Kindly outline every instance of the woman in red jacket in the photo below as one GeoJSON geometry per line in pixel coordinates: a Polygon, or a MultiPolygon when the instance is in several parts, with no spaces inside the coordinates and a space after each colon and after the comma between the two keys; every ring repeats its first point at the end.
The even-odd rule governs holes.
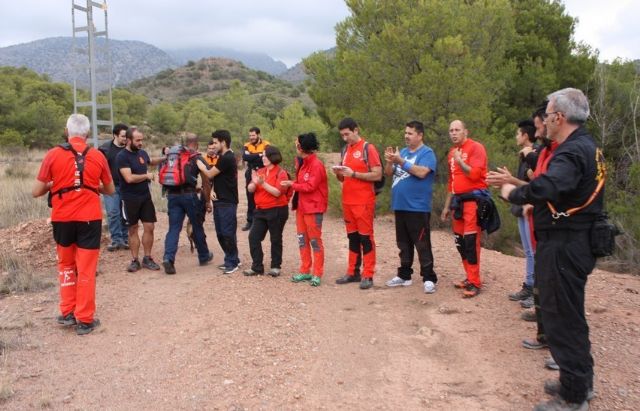
{"type": "Polygon", "coordinates": [[[328,187],[326,169],[315,153],[319,148],[318,140],[314,133],[298,135],[296,142],[297,155],[303,160],[297,164],[296,181],[284,181],[280,183],[284,187],[292,187],[295,191],[298,198],[296,210],[296,223],[301,262],[298,274],[294,275],[290,281],[296,282],[309,281],[312,286],[319,286],[323,275],[324,259],[324,249],[321,236],[323,216],[327,209],[328,203],[328,187]]]}
{"type": "Polygon", "coordinates": [[[271,245],[271,267],[268,274],[274,277],[280,276],[283,244],[282,238],[283,230],[288,218],[288,200],[287,191],[280,183],[289,179],[287,172],[278,166],[282,160],[282,156],[279,150],[273,146],[267,146],[262,156],[262,162],[265,167],[252,171],[251,180],[247,188],[250,193],[254,193],[255,209],[249,239],[250,252],[252,259],[252,264],[250,269],[244,271],[244,275],[249,276],[264,274],[263,260],[264,256],[261,243],[264,239],[268,230],[270,235],[271,245]]]}

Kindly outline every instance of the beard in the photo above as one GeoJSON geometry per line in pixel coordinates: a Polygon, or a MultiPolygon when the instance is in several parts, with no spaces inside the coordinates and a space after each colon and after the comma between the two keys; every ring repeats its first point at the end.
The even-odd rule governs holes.
{"type": "Polygon", "coordinates": [[[132,144],[130,147],[132,152],[136,152],[140,150],[140,147],[138,147],[132,144]]]}

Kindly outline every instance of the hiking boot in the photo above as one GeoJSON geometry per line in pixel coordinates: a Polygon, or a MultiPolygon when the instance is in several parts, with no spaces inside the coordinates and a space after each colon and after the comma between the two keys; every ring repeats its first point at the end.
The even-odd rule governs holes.
{"type": "Polygon", "coordinates": [[[387,287],[388,287],[408,286],[412,285],[412,280],[405,280],[399,277],[400,276],[395,276],[395,277],[385,283],[387,287]]]}
{"type": "MultiPolygon", "coordinates": [[[[544,393],[554,396],[558,396],[560,392],[561,384],[558,379],[549,379],[544,382],[544,393]]],[[[587,390],[587,395],[586,400],[591,401],[595,397],[595,393],[592,387],[587,390]]]]}
{"type": "Polygon", "coordinates": [[[160,270],[160,266],[156,263],[155,262],[151,256],[144,256],[142,262],[142,267],[155,271],[160,270]]]}
{"type": "Polygon", "coordinates": [[[78,322],[76,326],[76,331],[77,335],[84,335],[90,333],[97,327],[101,324],[99,319],[95,319],[90,323],[88,323],[78,322]]]}
{"type": "Polygon", "coordinates": [[[223,274],[230,274],[234,273],[239,270],[239,265],[237,265],[230,267],[226,267],[223,272],[223,274]]]}
{"type": "Polygon", "coordinates": [[[213,253],[211,252],[209,252],[208,257],[204,260],[203,261],[199,261],[199,265],[201,266],[205,266],[209,264],[209,262],[211,262],[213,258],[213,253]]]}
{"type": "Polygon", "coordinates": [[[423,286],[425,294],[432,294],[436,292],[436,290],[435,283],[431,281],[425,281],[423,286]]]}
{"type": "Polygon", "coordinates": [[[365,290],[373,287],[373,279],[371,278],[362,278],[362,281],[361,279],[359,287],[361,290],[365,290]]]}
{"type": "Polygon", "coordinates": [[[307,274],[301,273],[291,277],[291,281],[294,282],[298,282],[309,281],[314,277],[310,274],[307,274]]]}
{"type": "Polygon", "coordinates": [[[526,299],[520,301],[520,304],[522,308],[526,309],[533,308],[534,306],[534,299],[532,294],[531,296],[526,298],[526,299]]]}
{"type": "Polygon", "coordinates": [[[267,274],[273,277],[276,277],[280,276],[281,272],[281,269],[279,268],[271,268],[268,272],[267,274]]]}
{"type": "Polygon", "coordinates": [[[580,403],[569,403],[559,397],[556,397],[551,400],[547,402],[537,404],[532,411],[589,411],[589,406],[587,401],[580,403]]]}
{"type": "Polygon", "coordinates": [[[544,366],[549,369],[552,370],[558,371],[559,370],[559,366],[558,365],[553,358],[554,357],[546,357],[544,361],[544,366]]]}
{"type": "Polygon", "coordinates": [[[526,339],[522,341],[522,346],[525,348],[533,350],[537,350],[541,349],[548,348],[548,346],[546,342],[542,342],[537,339],[533,338],[531,339],[526,339]]]}
{"type": "Polygon", "coordinates": [[[243,273],[246,276],[255,276],[265,274],[260,272],[255,271],[252,269],[246,269],[248,270],[244,270],[243,273]]]}
{"type": "Polygon", "coordinates": [[[335,280],[336,284],[345,284],[355,282],[361,282],[361,277],[359,274],[349,275],[347,274],[335,280]]]}
{"type": "Polygon", "coordinates": [[[251,228],[252,224],[248,222],[249,223],[247,223],[240,229],[243,231],[249,231],[251,228]]]}
{"type": "Polygon", "coordinates": [[[64,316],[60,315],[56,318],[58,324],[60,324],[66,326],[76,325],[76,319],[73,312],[70,313],[64,316]]]}
{"type": "Polygon", "coordinates": [[[130,272],[135,272],[141,269],[141,265],[138,259],[133,259],[127,268],[127,271],[130,272]]]}
{"type": "Polygon", "coordinates": [[[458,281],[453,284],[455,288],[462,289],[466,288],[470,283],[469,282],[467,279],[463,279],[465,280],[458,281]]]}
{"type": "Polygon", "coordinates": [[[531,322],[535,322],[537,321],[537,317],[535,311],[536,310],[530,310],[523,312],[521,315],[521,319],[525,321],[531,322]]]}
{"type": "Polygon", "coordinates": [[[176,270],[173,262],[169,261],[165,261],[162,263],[165,273],[166,274],[171,275],[176,274],[176,270]]]}
{"type": "Polygon", "coordinates": [[[321,278],[317,276],[313,276],[311,280],[310,281],[310,285],[314,287],[320,286],[321,282],[321,278]]]}
{"type": "Polygon", "coordinates": [[[512,293],[508,295],[509,300],[514,301],[519,301],[524,300],[533,295],[533,291],[531,287],[523,283],[521,288],[518,292],[512,293]]]}
{"type": "Polygon", "coordinates": [[[112,252],[117,251],[119,247],[117,243],[113,243],[113,242],[106,247],[107,251],[112,252]]]}
{"type": "Polygon", "coordinates": [[[462,294],[463,299],[464,298],[472,298],[476,296],[480,293],[480,288],[479,288],[474,285],[470,283],[465,287],[465,288],[462,294]]]}

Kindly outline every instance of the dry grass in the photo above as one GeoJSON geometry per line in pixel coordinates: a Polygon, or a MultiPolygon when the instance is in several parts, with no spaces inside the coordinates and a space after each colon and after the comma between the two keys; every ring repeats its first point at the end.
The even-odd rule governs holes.
{"type": "Polygon", "coordinates": [[[40,163],[32,162],[12,162],[3,164],[0,168],[0,206],[0,228],[10,227],[29,220],[49,217],[50,211],[44,198],[33,199],[31,195],[31,188],[40,163]]]}
{"type": "Polygon", "coordinates": [[[0,294],[8,294],[14,292],[22,292],[43,290],[54,285],[53,281],[44,276],[38,274],[25,259],[17,256],[5,250],[0,250],[0,294]]]}

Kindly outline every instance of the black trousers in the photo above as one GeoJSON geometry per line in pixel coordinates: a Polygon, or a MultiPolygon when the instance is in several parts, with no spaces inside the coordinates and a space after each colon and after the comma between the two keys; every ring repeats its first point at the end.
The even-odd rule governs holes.
{"type": "Polygon", "coordinates": [[[271,249],[271,268],[281,268],[282,260],[283,241],[282,237],[284,228],[288,217],[288,206],[284,206],[265,209],[256,209],[253,216],[253,221],[249,235],[249,244],[252,261],[251,269],[256,272],[260,273],[264,273],[264,265],[263,263],[264,255],[262,247],[262,242],[265,238],[268,231],[270,235],[271,249]]]}
{"type": "Polygon", "coordinates": [[[589,330],[585,315],[584,303],[587,278],[595,266],[595,258],[591,252],[588,230],[573,231],[569,230],[551,231],[535,231],[538,242],[535,257],[535,272],[540,298],[540,310],[546,338],[553,357],[560,368],[561,397],[569,402],[579,403],[586,400],[587,390],[593,386],[593,359],[590,352],[589,330]]]}
{"type": "Polygon", "coordinates": [[[398,277],[407,280],[411,279],[413,273],[414,247],[417,252],[420,265],[420,273],[424,281],[431,281],[437,284],[437,276],[433,269],[434,263],[430,238],[430,212],[421,212],[395,211],[395,218],[396,240],[399,251],[400,263],[398,270],[398,277]]]}

